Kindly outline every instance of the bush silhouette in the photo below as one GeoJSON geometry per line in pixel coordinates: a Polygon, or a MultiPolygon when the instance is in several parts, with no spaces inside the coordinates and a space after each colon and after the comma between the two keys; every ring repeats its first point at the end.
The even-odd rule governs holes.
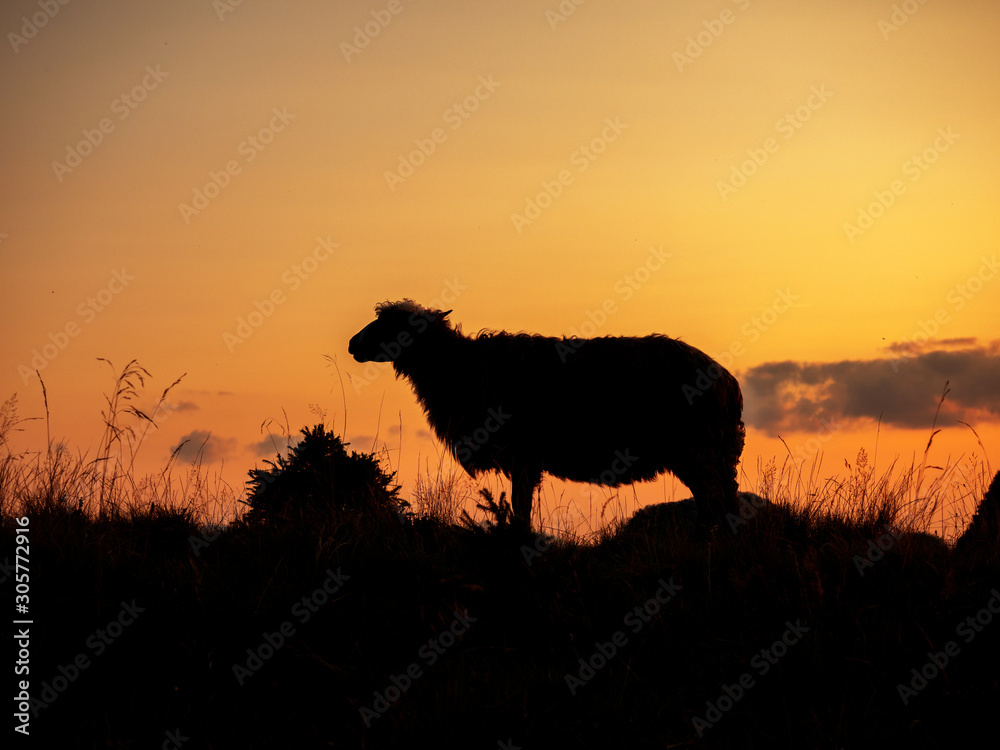
{"type": "Polygon", "coordinates": [[[390,511],[403,519],[410,504],[398,497],[399,486],[393,484],[395,473],[385,474],[374,454],[347,452],[346,446],[338,436],[329,432],[320,424],[310,429],[302,428],[303,439],[293,447],[289,457],[278,456],[276,462],[264,461],[272,468],[249,470],[249,510],[243,519],[248,523],[311,518],[318,514],[327,515],[349,510],[364,514],[382,515],[390,511]]]}

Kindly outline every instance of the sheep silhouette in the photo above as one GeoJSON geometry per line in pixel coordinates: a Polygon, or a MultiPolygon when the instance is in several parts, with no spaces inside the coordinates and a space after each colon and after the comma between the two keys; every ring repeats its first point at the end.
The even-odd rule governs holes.
{"type": "Polygon", "coordinates": [[[692,491],[702,519],[720,520],[737,506],[737,466],[745,441],[741,391],[735,378],[708,355],[681,341],[657,334],[643,337],[562,338],[484,331],[471,338],[449,324],[447,311],[427,309],[406,299],[376,305],[376,319],[351,338],[348,351],[358,362],[387,361],[410,382],[433,430],[470,475],[497,470],[510,479],[513,513],[519,524],[530,525],[533,496],[544,472],[563,479],[613,486],[652,478],[669,470],[692,491]]]}

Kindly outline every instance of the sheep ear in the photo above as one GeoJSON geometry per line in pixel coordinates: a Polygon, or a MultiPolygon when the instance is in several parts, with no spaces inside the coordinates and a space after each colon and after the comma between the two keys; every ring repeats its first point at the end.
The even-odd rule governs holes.
{"type": "Polygon", "coordinates": [[[438,311],[433,311],[431,319],[435,324],[448,323],[449,326],[451,324],[447,322],[447,317],[453,310],[449,310],[444,312],[438,311]]]}

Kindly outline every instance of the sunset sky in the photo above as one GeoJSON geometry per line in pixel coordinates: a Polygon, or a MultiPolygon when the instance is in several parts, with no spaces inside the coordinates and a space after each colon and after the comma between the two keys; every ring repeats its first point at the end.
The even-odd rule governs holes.
{"type": "MultiPolygon", "coordinates": [[[[22,416],[45,415],[36,368],[48,389],[52,439],[91,452],[102,433],[101,411],[116,369],[136,358],[153,376],[137,405],[145,410],[182,373],[159,426],[140,449],[143,469],[156,471],[184,438],[206,458],[234,486],[274,451],[261,424],[287,418],[293,433],[323,418],[359,450],[385,447],[409,497],[415,475],[442,455],[409,388],[386,365],[365,367],[347,355],[347,340],[372,319],[375,303],[406,297],[446,309],[467,334],[485,328],[559,335],[639,335],[656,332],[679,337],[720,360],[742,383],[748,432],[744,488],[755,486],[758,460],[814,460],[823,451],[822,476],[840,474],[862,446],[884,466],[922,454],[946,380],[951,390],[940,414],[931,460],[940,465],[982,455],[971,425],[1000,469],[1000,268],[997,264],[1000,206],[1000,5],[990,0],[806,3],[784,0],[498,3],[209,0],[98,3],[13,0],[0,9],[0,102],[2,331],[0,401],[17,392],[22,416]]],[[[549,502],[587,510],[609,491],[546,481],[549,502]]],[[[639,489],[640,502],[688,495],[668,478],[639,489]]],[[[45,424],[34,421],[17,438],[17,449],[45,450],[45,424]]]]}

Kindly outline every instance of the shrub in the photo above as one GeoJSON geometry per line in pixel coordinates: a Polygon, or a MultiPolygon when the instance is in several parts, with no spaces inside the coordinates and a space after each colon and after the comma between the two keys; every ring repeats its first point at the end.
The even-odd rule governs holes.
{"type": "Polygon", "coordinates": [[[271,468],[250,470],[248,503],[250,508],[244,519],[248,524],[337,513],[345,510],[378,515],[391,511],[402,518],[408,514],[409,503],[398,497],[399,486],[393,484],[395,473],[386,474],[373,454],[352,452],[348,455],[345,444],[337,435],[328,432],[321,423],[311,429],[303,428],[301,441],[293,447],[290,457],[278,456],[275,462],[265,461],[271,468]]]}

